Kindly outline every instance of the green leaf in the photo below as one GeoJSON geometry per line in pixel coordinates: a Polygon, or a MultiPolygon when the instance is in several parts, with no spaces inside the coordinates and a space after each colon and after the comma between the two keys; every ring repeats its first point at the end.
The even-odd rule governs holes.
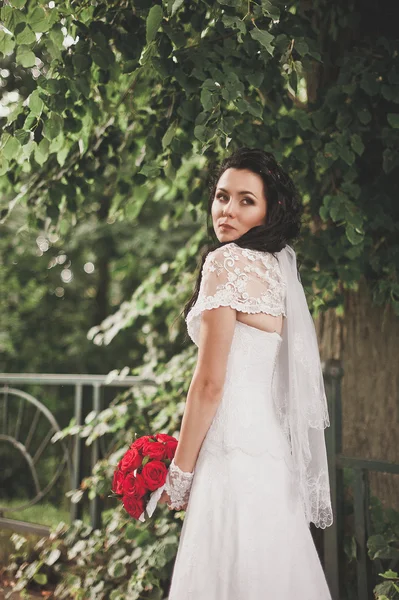
{"type": "Polygon", "coordinates": [[[306,42],[302,40],[295,40],[295,44],[294,46],[298,53],[302,56],[303,56],[308,53],[309,48],[306,42]]]}
{"type": "MultiPolygon", "coordinates": [[[[235,126],[235,121],[234,117],[222,117],[220,120],[219,125],[219,129],[225,134],[230,135],[232,132],[235,126]]],[[[209,131],[207,132],[208,138],[207,142],[210,136],[209,131]]]]}
{"type": "Polygon", "coordinates": [[[215,104],[217,99],[211,91],[207,88],[203,88],[201,92],[200,99],[202,105],[205,111],[210,112],[213,108],[215,104]]]}
{"type": "Polygon", "coordinates": [[[262,0],[262,11],[264,15],[276,20],[280,19],[280,9],[276,6],[274,6],[270,0],[262,0]]]}
{"type": "Polygon", "coordinates": [[[76,78],[75,83],[78,90],[85,98],[89,98],[91,89],[90,86],[90,82],[88,77],[83,75],[80,75],[82,76],[76,78]]]}
{"type": "Polygon", "coordinates": [[[33,576],[33,580],[40,585],[45,585],[47,582],[47,575],[43,573],[37,573],[33,576]]]}
{"type": "Polygon", "coordinates": [[[55,79],[45,79],[45,80],[41,82],[41,88],[47,92],[52,95],[58,94],[60,91],[61,93],[66,90],[62,90],[62,86],[61,81],[63,80],[55,79]]]}
{"type": "Polygon", "coordinates": [[[2,21],[2,25],[4,25],[10,32],[14,33],[15,29],[19,23],[25,22],[25,16],[21,11],[11,7],[12,6],[4,6],[1,10],[0,17],[2,21]]]}
{"type": "Polygon", "coordinates": [[[385,173],[390,173],[393,169],[399,165],[399,153],[394,150],[390,148],[386,148],[382,154],[382,167],[385,173]]]}
{"type": "Polygon", "coordinates": [[[370,112],[366,109],[365,108],[363,109],[358,111],[357,113],[359,121],[363,124],[366,125],[369,123],[370,123],[372,117],[370,112]]]}
{"type": "Polygon", "coordinates": [[[69,153],[69,149],[68,146],[64,146],[58,153],[57,151],[57,160],[60,166],[63,166],[69,153]]]}
{"type": "Polygon", "coordinates": [[[35,149],[34,153],[34,157],[36,161],[39,165],[43,165],[47,159],[49,154],[49,141],[45,138],[43,138],[40,142],[35,149]]]}
{"type": "Polygon", "coordinates": [[[164,168],[164,170],[166,177],[172,181],[174,181],[176,176],[176,171],[173,165],[171,158],[169,158],[164,168]]]}
{"type": "Polygon", "coordinates": [[[17,26],[15,33],[16,41],[20,44],[32,44],[36,42],[36,38],[35,34],[29,26],[22,23],[17,26]]]}
{"type": "Polygon", "coordinates": [[[21,145],[22,146],[26,144],[30,139],[30,132],[23,129],[19,129],[14,132],[14,137],[18,140],[21,145]]]}
{"type": "Polygon", "coordinates": [[[173,17],[174,15],[184,3],[184,0],[174,0],[174,1],[171,5],[170,15],[173,17]]]}
{"type": "Polygon", "coordinates": [[[262,105],[256,102],[250,102],[248,107],[248,112],[257,118],[262,118],[263,113],[263,109],[262,105]]]}
{"type": "Polygon", "coordinates": [[[350,225],[346,225],[346,236],[349,241],[352,245],[356,245],[360,243],[364,240],[364,233],[363,233],[359,230],[354,228],[350,225]]]}
{"type": "Polygon", "coordinates": [[[363,154],[364,150],[364,146],[363,142],[361,138],[358,134],[353,134],[351,137],[351,146],[354,151],[360,156],[363,154]]]}
{"type": "Polygon", "coordinates": [[[345,205],[345,201],[347,200],[346,196],[338,194],[337,195],[328,197],[329,199],[330,214],[333,221],[336,222],[344,218],[346,213],[345,205]]]}
{"type": "Polygon", "coordinates": [[[44,39],[44,44],[46,48],[52,59],[59,60],[61,60],[62,56],[61,49],[50,39],[44,39]]]}
{"type": "Polygon", "coordinates": [[[355,154],[346,146],[341,146],[340,149],[339,153],[340,157],[341,158],[350,166],[354,163],[355,159],[355,154]]]}
{"type": "Polygon", "coordinates": [[[19,151],[20,149],[20,143],[15,137],[9,136],[6,141],[2,149],[2,153],[4,157],[8,160],[14,159],[16,155],[19,151]]]}
{"type": "Polygon", "coordinates": [[[150,44],[154,39],[158,31],[162,21],[163,16],[162,7],[159,5],[153,5],[150,10],[146,22],[146,38],[147,44],[150,44]]]}
{"type": "Polygon", "coordinates": [[[296,127],[294,121],[288,117],[282,117],[277,123],[278,130],[281,137],[288,138],[292,137],[296,135],[296,127]]]}
{"type": "Polygon", "coordinates": [[[51,566],[58,560],[61,555],[61,551],[57,548],[56,548],[52,550],[51,551],[47,557],[44,562],[49,566],[51,566]]]}
{"type": "Polygon", "coordinates": [[[273,56],[274,49],[271,44],[275,37],[267,31],[258,29],[259,28],[255,28],[251,30],[250,34],[253,39],[257,41],[273,56]]]}
{"type": "Polygon", "coordinates": [[[74,54],[72,57],[72,62],[75,69],[76,73],[80,74],[90,69],[92,63],[92,59],[89,55],[79,54],[74,54]]]}
{"type": "Polygon", "coordinates": [[[390,126],[395,129],[399,129],[399,114],[392,113],[388,113],[387,118],[387,120],[390,126]]]}
{"type": "Polygon", "coordinates": [[[129,540],[135,539],[139,533],[136,525],[132,523],[130,523],[127,527],[125,533],[125,538],[129,540]]]}
{"type": "Polygon", "coordinates": [[[177,127],[177,120],[175,120],[168,128],[164,135],[162,139],[162,146],[164,150],[169,146],[171,142],[175,135],[177,127]]]}
{"type": "Polygon", "coordinates": [[[95,46],[92,50],[91,54],[94,63],[98,65],[100,68],[105,70],[109,68],[115,61],[115,57],[112,51],[108,48],[103,48],[99,46],[95,46]]]}
{"type": "Polygon", "coordinates": [[[127,570],[125,565],[122,561],[118,560],[120,561],[111,562],[109,565],[107,570],[109,575],[113,578],[118,578],[126,576],[127,570]]]}
{"type": "Polygon", "coordinates": [[[245,34],[246,32],[246,26],[245,22],[241,20],[238,16],[232,16],[224,14],[222,17],[222,21],[226,28],[237,29],[238,29],[241,34],[245,34]]]}
{"type": "Polygon", "coordinates": [[[299,125],[300,128],[304,131],[312,130],[313,129],[311,119],[309,114],[303,110],[302,109],[298,109],[293,113],[293,116],[299,125]]]}
{"type": "Polygon", "coordinates": [[[27,116],[24,123],[23,128],[27,130],[31,130],[33,126],[36,123],[37,119],[37,118],[31,111],[27,116]]]}
{"type": "Polygon", "coordinates": [[[263,81],[264,77],[264,73],[260,71],[254,71],[254,72],[246,74],[246,78],[248,82],[252,85],[257,88],[260,86],[263,81]]]}
{"type": "Polygon", "coordinates": [[[194,129],[194,135],[196,138],[202,142],[205,142],[206,140],[206,127],[203,125],[196,125],[194,129]]]}
{"type": "Polygon", "coordinates": [[[162,26],[164,31],[171,41],[178,48],[185,46],[186,42],[186,38],[184,32],[180,30],[176,30],[176,28],[170,26],[166,20],[165,20],[162,26]]]}
{"type": "Polygon", "coordinates": [[[43,102],[40,97],[39,92],[40,91],[36,90],[30,95],[28,102],[29,107],[33,115],[37,117],[41,115],[44,106],[43,102]]]}
{"type": "Polygon", "coordinates": [[[329,217],[329,211],[327,207],[323,206],[322,205],[319,209],[319,214],[322,219],[324,222],[328,221],[329,217]]]}
{"type": "Polygon", "coordinates": [[[37,33],[42,33],[47,31],[50,27],[50,23],[48,19],[44,10],[40,7],[36,7],[33,11],[29,18],[29,23],[33,31],[37,33]]]}
{"type": "Polygon", "coordinates": [[[311,117],[314,124],[314,125],[318,131],[322,131],[329,125],[331,116],[329,111],[328,113],[325,109],[319,109],[312,113],[311,117]]]}
{"type": "Polygon", "coordinates": [[[10,0],[10,3],[14,8],[21,9],[25,6],[27,0],[10,0]]]}
{"type": "Polygon", "coordinates": [[[233,100],[239,96],[243,96],[245,93],[245,88],[243,84],[236,73],[229,71],[223,82],[222,89],[222,95],[228,100],[233,100]]]}
{"type": "Polygon", "coordinates": [[[384,84],[386,85],[382,85],[381,90],[382,95],[386,100],[391,101],[398,103],[399,101],[399,86],[397,85],[388,85],[384,84]]]}
{"type": "Polygon", "coordinates": [[[27,68],[35,66],[35,60],[36,58],[34,53],[30,49],[28,45],[22,45],[17,48],[16,57],[16,62],[25,68],[27,68]]]}
{"type": "Polygon", "coordinates": [[[313,50],[309,50],[308,53],[310,56],[319,62],[323,62],[321,56],[322,55],[318,52],[313,50]]]}
{"type": "Polygon", "coordinates": [[[378,75],[375,73],[364,73],[361,81],[360,86],[368,95],[373,96],[379,93],[381,85],[378,79],[378,75]]]}
{"type": "Polygon", "coordinates": [[[341,149],[335,141],[333,141],[325,144],[324,151],[325,157],[326,155],[329,159],[330,157],[334,160],[336,160],[339,158],[341,149]]]}
{"type": "Polygon", "coordinates": [[[381,576],[381,577],[389,579],[396,579],[399,577],[398,573],[390,569],[383,573],[378,574],[381,576]]]}
{"type": "Polygon", "coordinates": [[[9,164],[8,160],[4,157],[3,156],[2,158],[0,154],[0,177],[1,176],[7,173],[9,169],[9,164]]]}
{"type": "Polygon", "coordinates": [[[44,123],[43,132],[44,137],[50,140],[54,139],[60,132],[62,128],[63,122],[63,118],[59,115],[55,113],[51,113],[50,115],[44,123]]]}
{"type": "MultiPolygon", "coordinates": [[[[149,178],[154,178],[158,176],[160,172],[160,169],[158,165],[150,164],[144,164],[139,173],[149,178]]],[[[143,461],[143,465],[145,463],[144,462],[145,458],[143,461]]]]}
{"type": "Polygon", "coordinates": [[[217,0],[219,4],[237,8],[241,7],[242,3],[242,1],[240,0],[217,0]]]}
{"type": "Polygon", "coordinates": [[[390,148],[386,148],[383,153],[383,169],[386,174],[390,173],[393,169],[399,165],[399,153],[393,149],[390,148]]]}
{"type": "Polygon", "coordinates": [[[14,49],[15,45],[15,41],[14,40],[10,34],[5,32],[6,31],[0,31],[0,53],[4,56],[6,56],[12,53],[14,49]]]}

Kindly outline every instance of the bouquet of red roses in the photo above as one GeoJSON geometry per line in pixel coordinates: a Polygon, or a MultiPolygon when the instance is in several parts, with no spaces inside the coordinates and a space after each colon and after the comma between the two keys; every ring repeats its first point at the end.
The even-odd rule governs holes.
{"type": "Polygon", "coordinates": [[[169,466],[174,456],[178,442],[177,438],[161,433],[153,435],[142,436],[133,442],[120,461],[113,477],[112,490],[116,495],[122,499],[123,505],[129,515],[141,521],[145,521],[145,510],[150,518],[164,489],[169,466]]]}

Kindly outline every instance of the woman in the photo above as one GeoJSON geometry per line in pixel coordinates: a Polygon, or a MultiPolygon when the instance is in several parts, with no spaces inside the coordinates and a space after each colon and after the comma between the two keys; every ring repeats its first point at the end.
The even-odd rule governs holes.
{"type": "Polygon", "coordinates": [[[323,528],[332,523],[324,433],[328,417],[315,330],[297,272],[295,253],[288,244],[299,235],[302,210],[294,185],[269,152],[243,148],[222,162],[211,189],[209,211],[219,244],[204,257],[195,293],[185,310],[188,333],[198,348],[198,360],[189,390],[176,453],[169,470],[166,486],[160,501],[168,503],[169,508],[186,510],[168,598],[174,600],[327,600],[331,598],[309,529],[309,521],[323,528]]]}

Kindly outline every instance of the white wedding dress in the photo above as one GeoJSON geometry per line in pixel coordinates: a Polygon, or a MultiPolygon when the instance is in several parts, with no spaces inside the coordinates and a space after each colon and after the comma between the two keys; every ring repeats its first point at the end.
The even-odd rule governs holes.
{"type": "MultiPolygon", "coordinates": [[[[261,330],[237,320],[230,351],[222,399],[199,452],[175,562],[168,600],[332,600],[293,480],[290,449],[273,405],[273,373],[281,341],[279,333],[261,330]]],[[[275,316],[285,314],[285,286],[277,260],[269,253],[247,250],[230,243],[210,253],[205,261],[198,298],[187,317],[188,333],[198,346],[201,312],[220,306],[230,306],[244,313],[267,313],[275,316]]]]}

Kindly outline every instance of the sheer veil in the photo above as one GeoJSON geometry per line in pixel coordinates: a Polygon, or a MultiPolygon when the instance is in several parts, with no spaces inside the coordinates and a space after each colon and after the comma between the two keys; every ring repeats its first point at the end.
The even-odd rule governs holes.
{"type": "Polygon", "coordinates": [[[308,521],[323,529],[333,523],[324,430],[329,424],[328,410],[316,333],[314,323],[308,307],[302,284],[298,278],[296,255],[292,247],[287,245],[276,255],[287,287],[286,304],[286,318],[284,324],[280,349],[273,378],[273,399],[275,408],[284,431],[290,443],[296,482],[308,521]]]}

